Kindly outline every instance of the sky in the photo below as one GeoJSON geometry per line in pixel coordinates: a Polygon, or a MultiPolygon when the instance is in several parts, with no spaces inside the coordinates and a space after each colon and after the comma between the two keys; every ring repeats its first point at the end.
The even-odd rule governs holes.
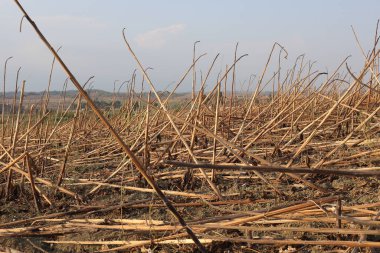
{"type": "MultiPolygon", "coordinates": [[[[192,62],[193,43],[199,39],[196,50],[197,55],[207,53],[200,61],[196,68],[198,77],[205,74],[215,56],[220,53],[207,85],[213,87],[217,73],[233,62],[235,46],[239,42],[238,55],[249,54],[237,64],[237,84],[243,84],[253,74],[259,75],[263,69],[274,42],[280,43],[287,51],[289,55],[287,59],[282,59],[283,68],[291,66],[299,55],[305,54],[307,59],[315,63],[315,70],[333,72],[343,59],[350,55],[349,64],[355,72],[359,72],[364,60],[356,43],[351,24],[357,33],[361,44],[367,50],[372,49],[377,21],[380,17],[380,1],[374,0],[357,1],[349,0],[292,1],[216,0],[184,0],[180,1],[168,0],[141,0],[137,1],[121,0],[82,0],[78,1],[68,0],[22,0],[21,3],[54,48],[62,47],[59,54],[82,84],[91,76],[95,76],[93,88],[112,91],[114,83],[119,84],[130,78],[133,71],[137,66],[126,47],[122,35],[122,29],[126,27],[126,36],[137,56],[145,67],[153,67],[148,73],[157,90],[162,90],[178,81],[192,62]]],[[[22,15],[13,0],[0,0],[0,72],[2,77],[4,64],[8,57],[13,56],[8,65],[6,90],[13,90],[17,68],[22,67],[19,80],[26,80],[26,91],[44,91],[47,87],[52,55],[39,39],[28,23],[24,20],[21,33],[19,27],[22,15]]],[[[53,73],[51,90],[61,90],[66,76],[57,64],[53,73]]],[[[191,75],[184,82],[178,91],[191,91],[191,75]]],[[[277,65],[279,50],[276,50],[271,65],[274,69],[277,65]]],[[[75,89],[72,83],[69,89],[75,89]]]]}

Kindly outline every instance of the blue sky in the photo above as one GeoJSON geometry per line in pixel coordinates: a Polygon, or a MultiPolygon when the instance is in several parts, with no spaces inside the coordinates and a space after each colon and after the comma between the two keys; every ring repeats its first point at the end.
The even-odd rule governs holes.
{"type": "MultiPolygon", "coordinates": [[[[197,53],[206,53],[196,70],[205,73],[217,53],[221,53],[212,75],[213,78],[227,64],[231,64],[236,42],[239,42],[238,54],[250,54],[239,63],[237,70],[237,83],[243,83],[252,74],[260,74],[275,40],[285,47],[289,54],[288,60],[283,60],[284,68],[293,64],[298,55],[305,53],[308,60],[317,61],[316,70],[332,72],[335,68],[346,56],[351,55],[349,63],[357,73],[360,69],[364,60],[357,46],[350,26],[353,25],[365,50],[371,49],[374,39],[376,23],[380,15],[380,1],[305,1],[295,0],[291,1],[205,0],[180,1],[168,0],[123,1],[117,0],[85,0],[75,1],[39,0],[21,2],[54,47],[63,46],[59,53],[82,83],[90,76],[95,75],[94,87],[112,91],[114,80],[128,80],[136,66],[124,44],[121,33],[123,27],[127,27],[127,36],[133,48],[143,64],[154,68],[150,73],[152,80],[158,89],[162,89],[180,78],[191,63],[193,41],[201,40],[197,47],[197,53]]],[[[25,21],[22,33],[18,32],[21,15],[12,0],[0,0],[0,29],[1,33],[0,48],[1,76],[4,60],[10,56],[14,57],[9,63],[7,90],[13,90],[16,70],[22,65],[21,78],[27,80],[27,90],[46,90],[52,57],[25,21]]],[[[60,90],[65,79],[64,74],[57,65],[53,75],[53,89],[60,90]]],[[[187,79],[180,90],[185,91],[190,90],[191,79],[187,79]]],[[[277,66],[277,59],[272,62],[273,69],[277,66]]],[[[209,86],[213,85],[215,79],[210,79],[209,86]]]]}

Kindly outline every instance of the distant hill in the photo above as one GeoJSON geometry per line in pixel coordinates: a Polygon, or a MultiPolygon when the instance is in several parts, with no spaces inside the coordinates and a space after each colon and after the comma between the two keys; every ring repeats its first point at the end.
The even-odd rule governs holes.
{"type": "MultiPolygon", "coordinates": [[[[105,98],[109,97],[113,98],[114,94],[115,93],[107,91],[98,89],[90,89],[92,90],[87,90],[87,93],[92,97],[101,97],[105,98]]],[[[39,91],[37,92],[26,92],[24,93],[25,97],[41,97],[47,92],[45,91],[39,91]]],[[[65,92],[66,97],[70,98],[71,97],[75,97],[78,93],[78,91],[74,90],[68,90],[65,92]]],[[[57,97],[64,96],[64,92],[62,91],[50,91],[50,97],[57,97]]],[[[191,92],[179,92],[181,93],[176,93],[172,95],[173,98],[178,97],[189,96],[187,95],[191,96],[191,92]]],[[[167,97],[170,93],[171,92],[165,91],[158,91],[157,94],[163,97],[167,97]]],[[[9,92],[9,91],[5,93],[5,95],[7,99],[12,99],[14,96],[14,92],[9,92]]],[[[116,97],[123,97],[125,98],[127,94],[126,92],[120,92],[116,94],[116,97]]],[[[142,97],[147,97],[148,93],[149,92],[144,92],[142,97]]],[[[140,91],[135,93],[136,94],[140,95],[140,91]]],[[[20,93],[21,92],[18,92],[17,97],[19,97],[20,93]]],[[[0,93],[0,97],[2,97],[2,93],[0,93]]]]}

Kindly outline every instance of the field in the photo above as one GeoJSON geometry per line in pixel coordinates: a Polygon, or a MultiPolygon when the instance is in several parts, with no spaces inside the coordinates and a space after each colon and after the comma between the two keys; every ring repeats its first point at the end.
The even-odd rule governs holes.
{"type": "MultiPolygon", "coordinates": [[[[90,90],[91,78],[81,85],[41,33],[41,42],[48,46],[54,56],[52,68],[62,67],[69,77],[62,91],[38,93],[24,93],[25,81],[18,80],[14,93],[2,93],[0,143],[0,251],[13,252],[289,252],[379,252],[380,244],[380,141],[380,126],[379,51],[376,43],[365,57],[363,69],[351,70],[345,58],[333,73],[325,73],[313,70],[310,64],[300,56],[289,70],[271,74],[267,71],[269,63],[276,61],[275,50],[288,54],[280,44],[275,43],[262,72],[256,79],[250,77],[244,90],[235,83],[239,60],[246,56],[239,56],[214,79],[211,74],[215,60],[205,72],[202,80],[195,79],[193,71],[199,59],[195,57],[173,89],[158,92],[146,71],[124,37],[126,45],[139,68],[124,85],[123,93],[116,86],[112,93],[90,90]],[[177,88],[183,85],[187,76],[197,88],[188,93],[178,93],[177,88]],[[138,75],[143,76],[143,85],[148,92],[138,92],[141,83],[136,82],[138,75]],[[72,84],[78,89],[73,91],[66,88],[72,84]]],[[[31,18],[25,12],[26,22],[31,18]]]]}

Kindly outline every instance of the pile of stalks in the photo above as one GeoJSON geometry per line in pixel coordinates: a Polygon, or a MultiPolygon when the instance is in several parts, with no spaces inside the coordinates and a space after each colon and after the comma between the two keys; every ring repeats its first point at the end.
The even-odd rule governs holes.
{"type": "Polygon", "coordinates": [[[210,75],[219,56],[216,56],[202,78],[196,78],[196,65],[204,55],[196,57],[194,43],[194,59],[173,89],[159,94],[144,67],[133,52],[124,33],[126,48],[136,61],[139,70],[132,74],[131,79],[121,84],[128,90],[122,93],[115,87],[109,108],[98,108],[87,91],[89,86],[81,85],[19,3],[15,1],[26,18],[54,56],[47,91],[39,100],[32,99],[23,91],[27,81],[16,80],[15,94],[9,97],[5,95],[7,59],[4,70],[4,92],[2,98],[0,157],[0,250],[7,252],[266,252],[375,252],[380,246],[380,203],[379,194],[380,156],[380,112],[379,51],[376,47],[378,40],[377,33],[374,48],[364,55],[364,66],[360,72],[352,72],[345,59],[333,73],[323,73],[316,71],[300,56],[288,71],[278,70],[268,78],[273,53],[279,48],[279,60],[287,53],[284,47],[275,42],[263,71],[257,79],[251,78],[244,89],[236,85],[236,70],[240,61],[245,55],[239,57],[236,48],[234,61],[213,80],[210,75]],[[58,64],[67,74],[68,78],[60,97],[52,104],[49,90],[54,66],[58,64]],[[176,92],[188,75],[192,78],[193,93],[183,99],[176,99],[176,92]],[[72,83],[78,90],[77,96],[66,96],[67,83],[72,83]],[[149,87],[150,93],[136,91],[140,87],[149,87]],[[136,82],[139,72],[142,77],[142,84],[136,82]],[[114,105],[121,100],[120,107],[114,105]]]}

